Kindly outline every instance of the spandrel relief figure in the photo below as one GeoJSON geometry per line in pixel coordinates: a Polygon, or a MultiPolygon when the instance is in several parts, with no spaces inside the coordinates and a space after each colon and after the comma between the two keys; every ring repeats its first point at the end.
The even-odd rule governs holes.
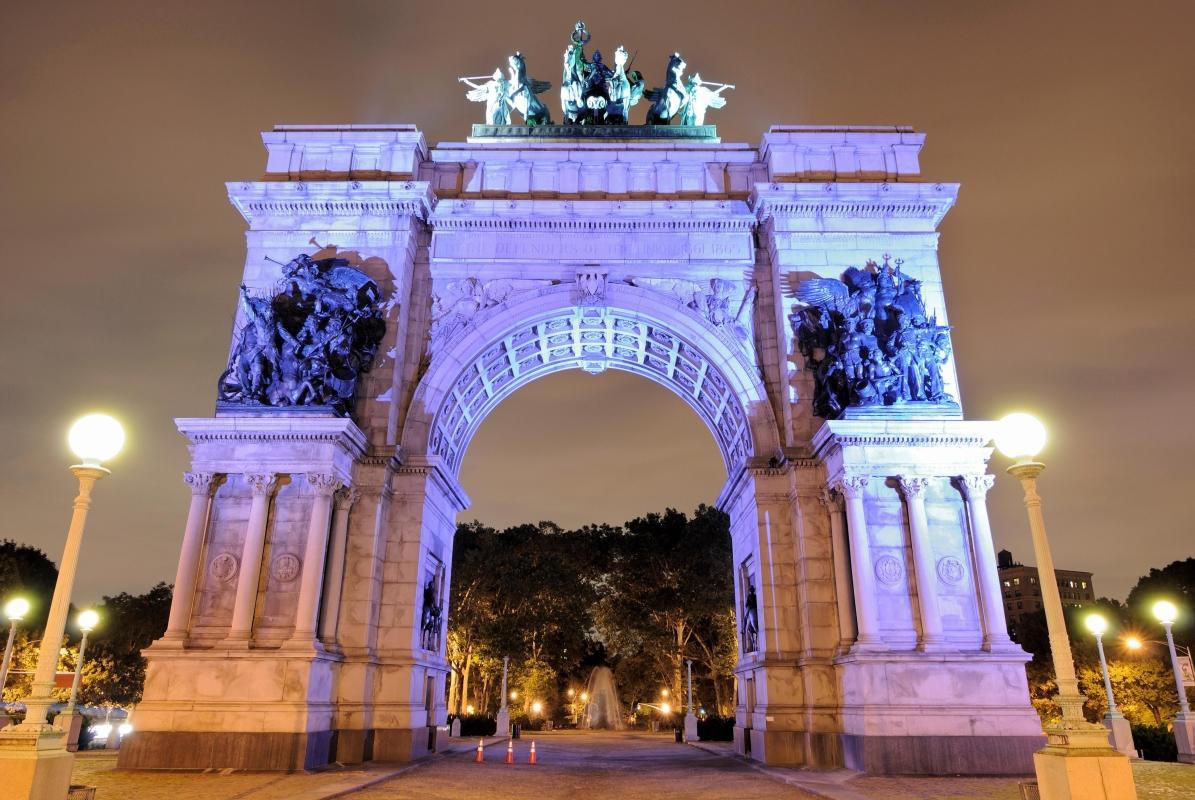
{"type": "Polygon", "coordinates": [[[865,269],[849,268],[841,279],[807,279],[794,288],[797,299],[804,305],[789,317],[798,348],[815,380],[813,407],[818,416],[831,419],[841,416],[847,408],[908,403],[948,404],[954,401],[945,391],[941,369],[950,356],[949,328],[928,317],[921,295],[920,282],[902,274],[899,260],[894,269],[886,256],[882,267],[870,261],[865,269]]]}
{"type": "Polygon", "coordinates": [[[461,77],[457,80],[471,87],[466,94],[467,99],[474,102],[484,102],[486,106],[486,123],[490,125],[511,125],[510,111],[509,84],[500,68],[496,68],[492,76],[461,77]],[[481,80],[485,83],[476,83],[481,80]]]}
{"type": "Polygon", "coordinates": [[[339,414],[346,414],[359,374],[370,367],[385,331],[380,290],[372,280],[340,258],[314,260],[304,254],[283,266],[281,282],[271,296],[253,296],[242,285],[240,298],[246,321],[238,332],[232,358],[218,385],[218,397],[221,402],[279,407],[294,406],[325,406],[339,414]]]}

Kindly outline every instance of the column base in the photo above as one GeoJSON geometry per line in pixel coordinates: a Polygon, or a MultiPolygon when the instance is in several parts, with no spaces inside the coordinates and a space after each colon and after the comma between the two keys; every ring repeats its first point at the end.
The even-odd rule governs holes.
{"type": "Polygon", "coordinates": [[[1178,761],[1182,763],[1195,764],[1195,714],[1179,712],[1174,721],[1174,734],[1176,741],[1178,756],[1178,761]]]}
{"type": "Polygon", "coordinates": [[[82,715],[76,711],[72,712],[63,711],[56,716],[54,722],[54,727],[66,733],[66,749],[70,752],[78,752],[78,743],[82,725],[82,715]]]}
{"type": "Polygon", "coordinates": [[[1043,736],[959,736],[937,735],[907,736],[878,736],[841,734],[846,768],[874,775],[1027,775],[1032,773],[1034,753],[1043,745],[1043,736]]]}
{"type": "Polygon", "coordinates": [[[1129,758],[1106,744],[1106,734],[1101,726],[1091,726],[1099,732],[1049,729],[1050,743],[1033,756],[1039,792],[1041,800],[1137,800],[1129,758]],[[1105,740],[1104,746],[1097,746],[1101,735],[1105,740]]]}
{"type": "Polygon", "coordinates": [[[699,740],[696,716],[692,713],[687,713],[684,718],[684,738],[686,742],[693,742],[699,740]]]}
{"type": "Polygon", "coordinates": [[[916,652],[927,653],[955,653],[959,652],[958,648],[950,643],[943,640],[936,640],[934,641],[924,641],[918,644],[916,648],[916,652]]]}
{"type": "Polygon", "coordinates": [[[510,720],[508,708],[504,706],[499,709],[496,720],[496,735],[501,736],[505,736],[509,734],[510,730],[510,720]]]}
{"type": "Polygon", "coordinates": [[[67,750],[65,732],[51,728],[26,730],[16,727],[0,731],[0,797],[4,800],[60,800],[66,797],[69,789],[75,755],[67,750]]]}
{"type": "Polygon", "coordinates": [[[334,731],[295,732],[242,732],[138,731],[126,738],[120,749],[117,764],[120,769],[234,769],[265,771],[292,771],[313,769],[330,764],[334,739],[334,731]]]}

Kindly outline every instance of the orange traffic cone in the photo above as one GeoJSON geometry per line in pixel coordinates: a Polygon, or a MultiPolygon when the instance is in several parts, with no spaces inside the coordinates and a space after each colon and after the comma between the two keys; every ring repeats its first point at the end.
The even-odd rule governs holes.
{"type": "Polygon", "coordinates": [[[485,759],[484,758],[484,740],[480,739],[477,748],[475,760],[476,763],[483,763],[485,759]]]}
{"type": "Polygon", "coordinates": [[[505,761],[506,764],[514,764],[513,740],[508,740],[508,748],[505,761]]]}
{"type": "Polygon", "coordinates": [[[531,743],[531,745],[528,764],[534,765],[537,763],[536,746],[534,739],[531,743]]]}

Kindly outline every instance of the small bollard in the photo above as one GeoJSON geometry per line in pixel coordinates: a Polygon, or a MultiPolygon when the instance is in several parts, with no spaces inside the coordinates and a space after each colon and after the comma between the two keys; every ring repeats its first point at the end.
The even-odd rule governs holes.
{"type": "Polygon", "coordinates": [[[678,728],[674,730],[676,743],[683,743],[684,739],[683,738],[683,733],[682,729],[678,728]]]}

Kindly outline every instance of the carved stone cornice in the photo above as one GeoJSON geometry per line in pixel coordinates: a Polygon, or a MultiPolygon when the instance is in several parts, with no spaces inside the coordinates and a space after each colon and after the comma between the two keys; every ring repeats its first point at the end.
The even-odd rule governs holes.
{"type": "Polygon", "coordinates": [[[527,199],[517,200],[446,199],[439,202],[429,220],[433,230],[446,231],[467,230],[533,232],[750,232],[756,224],[756,216],[742,200],[669,200],[665,201],[613,200],[588,200],[584,201],[527,199]]]}
{"type": "Polygon", "coordinates": [[[231,182],[226,185],[230,202],[250,225],[275,217],[411,217],[426,222],[437,201],[428,182],[350,181],[286,182],[259,181],[255,182],[231,182]]]}
{"type": "Polygon", "coordinates": [[[959,184],[830,182],[826,183],[787,183],[757,184],[748,201],[760,221],[775,217],[803,218],[824,221],[830,219],[858,219],[879,218],[907,223],[903,227],[916,231],[930,231],[935,230],[956,200],[959,184]]]}
{"type": "Polygon", "coordinates": [[[365,436],[350,418],[338,417],[295,417],[279,413],[248,417],[182,418],[175,420],[177,428],[194,445],[215,442],[248,441],[257,442],[324,442],[337,444],[358,458],[365,454],[368,443],[365,436]]]}

